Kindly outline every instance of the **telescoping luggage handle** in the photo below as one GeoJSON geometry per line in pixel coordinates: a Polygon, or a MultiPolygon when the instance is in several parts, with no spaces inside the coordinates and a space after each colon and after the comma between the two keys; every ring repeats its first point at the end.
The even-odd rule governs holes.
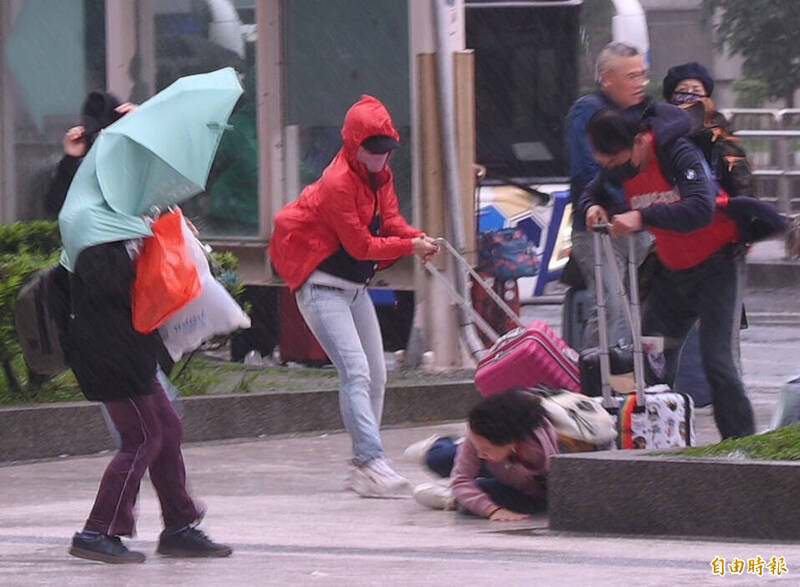
{"type": "Polygon", "coordinates": [[[630,328],[633,343],[634,375],[636,390],[636,406],[645,406],[644,387],[645,374],[639,302],[638,279],[634,238],[628,237],[628,266],[630,299],[617,265],[609,232],[610,225],[603,223],[594,226],[594,265],[600,351],[601,386],[604,407],[611,408],[616,407],[611,391],[610,382],[610,365],[607,321],[606,298],[603,276],[603,257],[607,260],[613,278],[620,287],[625,315],[630,328]]]}
{"type": "MultiPolygon", "coordinates": [[[[525,328],[521,319],[493,289],[473,268],[460,252],[456,249],[444,238],[435,239],[436,244],[446,249],[470,274],[478,285],[484,289],[490,297],[518,327],[525,328]]],[[[423,266],[433,275],[437,277],[445,286],[451,296],[472,318],[477,326],[490,340],[492,344],[498,340],[499,335],[480,315],[472,306],[469,300],[465,299],[453,286],[444,274],[437,269],[432,263],[427,263],[423,266]]]]}

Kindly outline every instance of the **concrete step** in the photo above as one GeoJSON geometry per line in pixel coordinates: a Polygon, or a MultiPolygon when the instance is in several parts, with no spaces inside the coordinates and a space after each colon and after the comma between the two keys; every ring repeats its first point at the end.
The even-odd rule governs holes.
{"type": "MultiPolygon", "coordinates": [[[[338,390],[319,391],[271,392],[196,396],[177,399],[184,426],[184,441],[191,442],[239,438],[254,438],[269,435],[315,431],[343,430],[339,409],[338,390]]],[[[59,404],[33,405],[0,409],[0,462],[91,454],[115,448],[98,403],[72,402],[59,404]]],[[[469,410],[480,398],[472,381],[387,387],[382,424],[387,425],[436,422],[465,419],[469,410]]]]}
{"type": "Polygon", "coordinates": [[[784,239],[773,239],[755,243],[750,249],[747,256],[747,270],[746,277],[748,286],[762,288],[774,288],[791,287],[800,285],[800,261],[787,259],[784,239]]]}

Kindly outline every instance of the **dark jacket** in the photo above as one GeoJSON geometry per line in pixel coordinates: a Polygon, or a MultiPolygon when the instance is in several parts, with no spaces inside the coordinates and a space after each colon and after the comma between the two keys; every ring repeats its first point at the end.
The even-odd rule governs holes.
{"type": "MultiPolygon", "coordinates": [[[[681,193],[682,201],[678,204],[654,206],[641,210],[644,226],[685,233],[710,225],[714,215],[717,190],[713,183],[705,158],[687,135],[691,129],[691,122],[687,114],[678,107],[668,104],[653,104],[644,124],[653,132],[660,165],[665,177],[681,193]]],[[[622,187],[605,168],[601,170],[584,191],[579,200],[576,213],[584,218],[589,207],[594,204],[600,204],[611,215],[628,211],[627,202],[621,202],[607,194],[604,186],[609,183],[622,187]]]]}
{"type": "MultiPolygon", "coordinates": [[[[648,168],[623,184],[631,205],[641,213],[643,225],[655,236],[656,249],[659,259],[669,268],[676,271],[695,267],[729,245],[739,241],[739,233],[733,220],[717,209],[717,189],[703,155],[685,134],[690,128],[688,114],[674,106],[660,104],[655,106],[644,130],[649,130],[653,160],[648,168]]],[[[596,180],[592,182],[581,197],[578,213],[585,215],[591,204],[601,204],[611,215],[629,210],[628,201],[622,207],[603,194],[602,183],[615,172],[604,170],[596,180]]]]}
{"type": "MultiPolygon", "coordinates": [[[[570,166],[570,190],[573,209],[576,208],[579,198],[586,187],[601,169],[591,150],[586,132],[589,120],[601,109],[616,108],[615,104],[602,92],[598,91],[579,98],[573,105],[567,115],[566,122],[567,147],[570,166]]],[[[639,120],[649,103],[647,99],[640,104],[629,108],[626,112],[632,117],[639,120]]],[[[609,184],[605,187],[607,193],[621,203],[624,202],[624,195],[620,186],[609,184]]],[[[585,220],[583,216],[573,214],[573,230],[585,230],[585,220]]]]}
{"type": "Polygon", "coordinates": [[[85,248],[79,255],[72,278],[73,317],[69,320],[66,351],[68,361],[86,398],[93,401],[112,401],[152,393],[156,367],[156,359],[161,347],[160,339],[157,334],[143,335],[134,330],[132,323],[131,300],[131,286],[135,278],[135,266],[122,242],[115,242],[85,248]]]}
{"type": "Polygon", "coordinates": [[[73,157],[68,155],[64,155],[59,163],[54,177],[45,196],[45,212],[48,219],[56,219],[65,200],[70,185],[79,166],[84,157],[73,157]]]}

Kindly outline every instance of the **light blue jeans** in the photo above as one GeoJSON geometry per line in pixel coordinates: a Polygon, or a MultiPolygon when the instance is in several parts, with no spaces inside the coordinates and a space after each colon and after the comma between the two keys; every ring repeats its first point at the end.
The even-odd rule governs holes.
{"type": "Polygon", "coordinates": [[[364,287],[354,291],[313,284],[307,282],[296,293],[297,305],[307,324],[336,368],[340,378],[339,404],[343,422],[351,438],[355,465],[361,465],[384,455],[379,429],[381,421],[386,380],[386,371],[380,327],[372,300],[364,287]]]}

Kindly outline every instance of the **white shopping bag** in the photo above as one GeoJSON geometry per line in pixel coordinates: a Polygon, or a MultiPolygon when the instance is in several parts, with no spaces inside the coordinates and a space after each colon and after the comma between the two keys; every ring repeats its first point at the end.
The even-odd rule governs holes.
{"type": "Polygon", "coordinates": [[[189,255],[196,265],[202,288],[201,296],[187,305],[166,322],[159,330],[164,344],[173,360],[178,361],[183,354],[197,348],[205,341],[215,336],[229,333],[241,328],[249,328],[251,324],[250,319],[222,285],[213,277],[202,245],[184,224],[183,229],[189,255]]]}

